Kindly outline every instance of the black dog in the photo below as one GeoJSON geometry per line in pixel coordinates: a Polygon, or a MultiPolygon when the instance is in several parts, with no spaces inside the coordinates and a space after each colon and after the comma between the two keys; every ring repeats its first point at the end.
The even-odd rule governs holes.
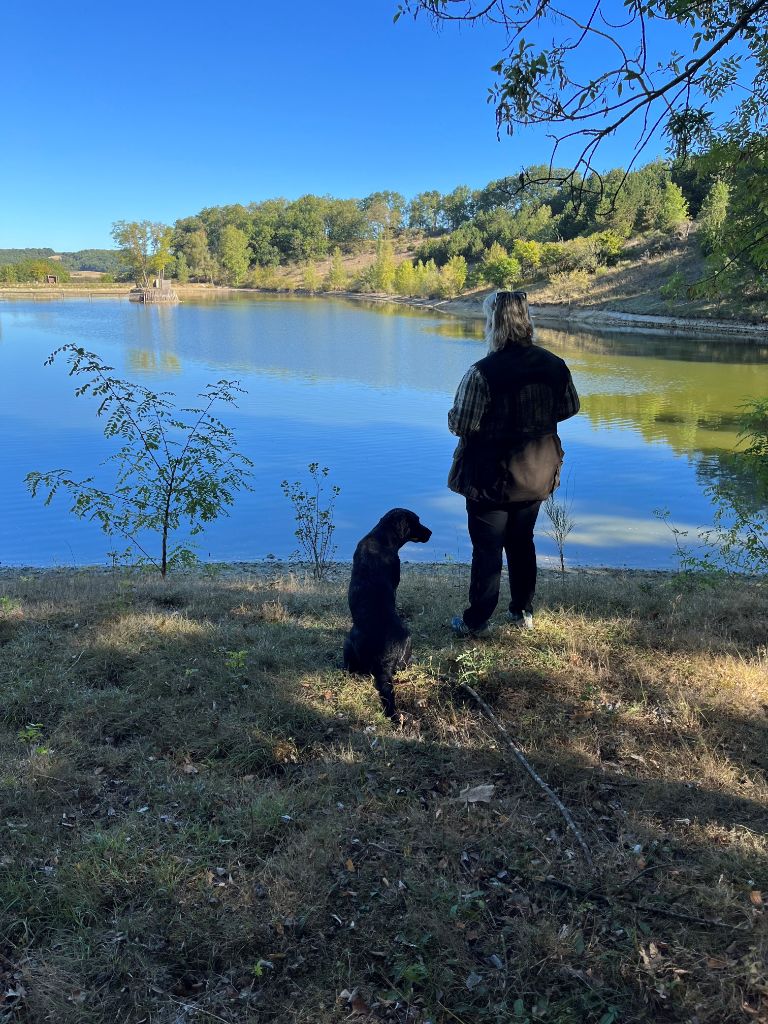
{"type": "Polygon", "coordinates": [[[391,718],[395,715],[393,680],[395,673],[409,664],[411,656],[411,637],[395,607],[395,596],[400,580],[399,549],[409,541],[427,543],[432,532],[420,523],[418,515],[408,509],[395,508],[387,512],[373,529],[358,544],[355,550],[348,596],[353,625],[344,645],[344,666],[349,672],[372,675],[386,714],[391,718]]]}

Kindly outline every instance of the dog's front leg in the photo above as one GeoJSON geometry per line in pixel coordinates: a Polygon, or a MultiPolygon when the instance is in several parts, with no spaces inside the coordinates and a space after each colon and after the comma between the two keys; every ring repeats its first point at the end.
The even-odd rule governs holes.
{"type": "Polygon", "coordinates": [[[393,682],[392,676],[388,673],[383,673],[374,677],[375,685],[380,697],[385,714],[390,718],[394,718],[395,714],[395,702],[393,682]]]}

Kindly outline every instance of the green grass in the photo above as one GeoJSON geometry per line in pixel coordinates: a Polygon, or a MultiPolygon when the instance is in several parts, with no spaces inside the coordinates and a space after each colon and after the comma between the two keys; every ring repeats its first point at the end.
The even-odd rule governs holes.
{"type": "Polygon", "coordinates": [[[767,892],[766,713],[768,706],[767,588],[758,581],[701,583],[684,576],[578,572],[544,577],[534,633],[502,628],[488,641],[453,641],[445,623],[463,607],[467,580],[462,566],[416,572],[405,565],[399,599],[414,635],[416,663],[398,682],[403,722],[395,728],[382,716],[372,683],[340,671],[340,650],[348,623],[343,566],[334,582],[319,584],[283,572],[209,572],[161,583],[134,573],[56,572],[2,577],[0,598],[0,1022],[264,1022],[327,1024],[356,1017],[406,1024],[677,1021],[705,1024],[764,1019],[768,1009],[763,892],[767,892]],[[462,679],[478,689],[575,816],[598,867],[594,877],[555,809],[511,760],[493,727],[456,685],[462,679]],[[489,803],[466,804],[460,790],[483,783],[495,786],[489,803]]]}

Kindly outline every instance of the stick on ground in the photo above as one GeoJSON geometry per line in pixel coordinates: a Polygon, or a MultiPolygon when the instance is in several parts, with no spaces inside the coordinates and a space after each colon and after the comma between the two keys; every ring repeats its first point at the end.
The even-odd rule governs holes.
{"type": "Polygon", "coordinates": [[[496,716],[490,707],[471,686],[463,682],[458,684],[460,688],[467,692],[477,704],[483,713],[494,725],[503,737],[517,760],[534,781],[559,811],[571,831],[575,836],[583,852],[590,869],[594,874],[595,868],[591,853],[569,810],[560,799],[530,764],[517,743],[496,716]]]}

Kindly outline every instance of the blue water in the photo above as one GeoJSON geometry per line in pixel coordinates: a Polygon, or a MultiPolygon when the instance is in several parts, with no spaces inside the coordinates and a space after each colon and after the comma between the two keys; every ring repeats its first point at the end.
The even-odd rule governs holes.
{"type": "MultiPolygon", "coordinates": [[[[70,516],[65,494],[48,506],[30,497],[23,480],[28,471],[66,467],[75,476],[93,475],[114,447],[104,439],[93,401],[73,397],[74,383],[62,358],[45,368],[44,361],[53,349],[71,341],[97,352],[117,372],[155,390],[173,390],[181,405],[192,405],[205,384],[223,377],[238,379],[247,392],[237,409],[222,414],[236,432],[238,445],[255,463],[254,491],[239,495],[230,515],[217,520],[198,540],[198,555],[205,560],[258,560],[270,555],[287,559],[296,548],[292,507],[282,493],[281,480],[306,480],[308,463],[316,461],[330,469],[329,481],[341,487],[335,516],[337,557],[348,560],[359,537],[391,506],[411,507],[434,532],[430,545],[407,547],[402,556],[415,561],[469,558],[463,501],[444,486],[456,440],[447,431],[446,418],[457,384],[467,367],[485,352],[478,327],[397,307],[370,307],[342,300],[249,297],[225,302],[186,302],[176,307],[145,307],[118,300],[0,301],[0,478],[5,498],[0,529],[0,563],[7,565],[91,564],[105,561],[114,543],[95,526],[70,516]]],[[[711,506],[705,491],[735,437],[729,418],[740,400],[766,392],[768,355],[765,349],[733,348],[681,339],[672,351],[657,341],[554,332],[540,329],[539,341],[566,357],[583,400],[584,413],[562,425],[561,436],[567,453],[562,496],[571,501],[575,527],[565,551],[572,563],[669,567],[674,546],[670,531],[653,517],[653,509],[666,506],[677,526],[692,528],[711,523],[711,506]]],[[[545,562],[556,553],[542,516],[538,533],[538,550],[545,562]]]]}

